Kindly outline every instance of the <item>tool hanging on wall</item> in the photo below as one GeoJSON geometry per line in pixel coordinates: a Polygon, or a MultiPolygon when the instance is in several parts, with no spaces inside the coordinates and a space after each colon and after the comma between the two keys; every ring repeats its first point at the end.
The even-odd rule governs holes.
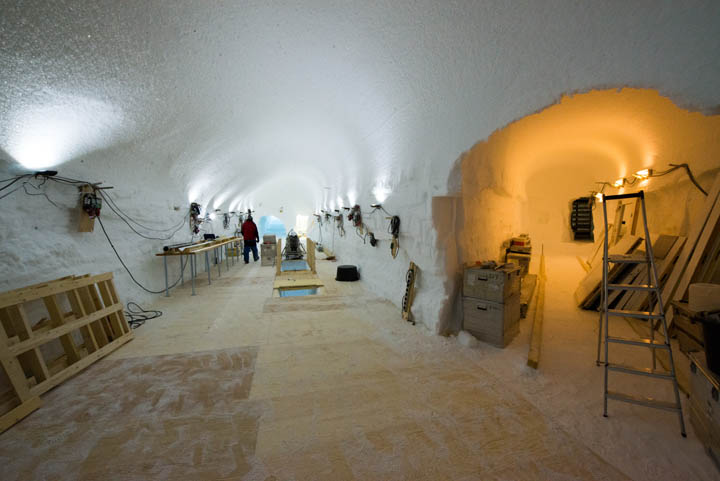
{"type": "Polygon", "coordinates": [[[369,240],[370,244],[372,247],[376,247],[378,241],[375,236],[374,233],[370,232],[369,233],[369,240]]]}
{"type": "Polygon", "coordinates": [[[360,206],[356,204],[351,210],[348,216],[348,220],[351,221],[354,227],[362,232],[363,221],[360,206]]]}
{"type": "Polygon", "coordinates": [[[402,300],[402,318],[407,321],[412,323],[414,326],[416,323],[411,310],[415,295],[415,281],[419,270],[417,265],[411,262],[409,268],[406,274],[406,290],[402,300]]]}
{"type": "Polygon", "coordinates": [[[230,221],[230,217],[228,213],[224,213],[226,214],[223,214],[223,227],[224,229],[228,229],[230,221]]]}
{"type": "Polygon", "coordinates": [[[193,202],[190,206],[190,219],[189,223],[191,234],[195,235],[199,233],[199,226],[202,222],[200,215],[200,205],[193,202]]]}
{"type": "Polygon", "coordinates": [[[388,219],[390,219],[390,223],[388,228],[388,232],[392,235],[392,240],[390,244],[390,248],[392,257],[396,259],[399,249],[399,238],[400,220],[399,216],[393,216],[388,219]]]}
{"type": "Polygon", "coordinates": [[[336,222],[336,226],[338,233],[340,237],[345,237],[344,220],[343,216],[338,209],[335,211],[339,213],[334,217],[334,218],[336,222]]]}

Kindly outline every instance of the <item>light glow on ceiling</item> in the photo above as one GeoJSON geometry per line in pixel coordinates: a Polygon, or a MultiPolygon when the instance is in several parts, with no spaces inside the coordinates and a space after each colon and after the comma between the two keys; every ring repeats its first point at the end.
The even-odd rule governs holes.
{"type": "Polygon", "coordinates": [[[93,151],[105,148],[113,143],[123,122],[123,114],[118,108],[97,100],[83,96],[63,94],[50,89],[46,89],[34,95],[31,104],[22,104],[10,116],[8,123],[11,127],[7,141],[7,152],[26,169],[39,170],[53,167],[93,151]]]}

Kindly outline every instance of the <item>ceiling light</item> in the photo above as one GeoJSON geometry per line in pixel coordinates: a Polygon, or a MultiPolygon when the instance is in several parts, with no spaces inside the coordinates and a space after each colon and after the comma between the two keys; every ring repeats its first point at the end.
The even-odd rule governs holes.
{"type": "Polygon", "coordinates": [[[652,175],[652,170],[650,169],[643,169],[638,171],[633,174],[637,179],[646,179],[652,175]]]}
{"type": "Polygon", "coordinates": [[[600,192],[599,192],[595,194],[595,196],[598,202],[602,202],[603,200],[603,194],[600,192]]]}
{"type": "Polygon", "coordinates": [[[624,186],[625,180],[626,179],[622,178],[617,180],[613,183],[613,187],[620,188],[621,188],[624,186]]]}

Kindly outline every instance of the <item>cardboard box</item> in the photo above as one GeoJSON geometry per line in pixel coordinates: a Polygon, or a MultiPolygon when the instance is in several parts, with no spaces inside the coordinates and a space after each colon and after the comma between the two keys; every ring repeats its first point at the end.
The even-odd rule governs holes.
{"type": "Polygon", "coordinates": [[[515,337],[519,331],[520,307],[520,298],[519,293],[506,299],[504,304],[470,297],[463,297],[463,329],[469,332],[482,341],[503,348],[515,337]]]}
{"type": "Polygon", "coordinates": [[[514,264],[507,264],[493,268],[483,268],[479,266],[472,266],[465,269],[463,288],[463,295],[469,297],[500,303],[520,292],[520,267],[514,264]]]}

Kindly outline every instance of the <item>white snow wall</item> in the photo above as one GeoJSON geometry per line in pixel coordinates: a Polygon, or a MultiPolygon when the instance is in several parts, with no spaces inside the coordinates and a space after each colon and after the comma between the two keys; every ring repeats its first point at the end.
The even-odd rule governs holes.
{"type": "MultiPolygon", "coordinates": [[[[343,262],[363,261],[363,277],[375,291],[399,304],[409,259],[423,268],[415,311],[421,321],[435,331],[448,286],[434,228],[432,199],[460,192],[455,162],[464,151],[502,126],[554,103],[563,94],[610,86],[652,87],[681,105],[712,113],[719,103],[720,51],[720,4],[706,1],[672,2],[561,1],[475,2],[398,1],[369,4],[362,2],[257,2],[147,2],[139,0],[86,2],[4,2],[0,19],[2,42],[0,54],[0,144],[0,156],[27,162],[28,149],[58,161],[52,165],[64,175],[86,178],[116,186],[121,206],[137,217],[172,226],[192,198],[231,211],[260,185],[269,191],[280,188],[274,178],[304,172],[312,205],[326,186],[346,198],[352,189],[366,212],[378,182],[390,191],[386,207],[401,217],[401,256],[392,262],[379,246],[374,258],[350,231],[344,245],[335,246],[343,262]]],[[[115,270],[125,299],[148,299],[124,277],[100,233],[77,234],[71,212],[55,209],[42,198],[15,195],[0,201],[4,227],[2,289],[70,274],[115,270]]],[[[158,290],[162,287],[162,262],[153,255],[163,242],[141,240],[109,221],[108,228],[137,278],[158,290]]],[[[505,193],[496,190],[488,202],[498,201],[505,193]]]]}
{"type": "MultiPolygon", "coordinates": [[[[135,301],[145,308],[155,296],[145,292],[135,284],[115,256],[97,220],[93,232],[85,233],[78,232],[79,194],[76,187],[47,182],[47,195],[57,206],[53,205],[41,195],[26,195],[22,188],[1,201],[4,228],[0,232],[0,292],[69,275],[96,274],[113,271],[120,298],[123,302],[135,301]]],[[[151,169],[135,171],[117,163],[112,166],[81,168],[66,165],[61,169],[64,176],[97,182],[114,187],[109,193],[123,211],[146,226],[157,228],[172,227],[187,217],[189,206],[186,194],[175,184],[153,174],[151,169]]],[[[171,239],[165,241],[144,239],[135,234],[104,203],[101,216],[107,232],[125,263],[139,282],[154,291],[164,289],[163,259],[154,255],[162,251],[162,245],[189,241],[191,237],[187,220],[171,239]]],[[[222,217],[216,217],[205,229],[218,235],[232,235],[238,219],[233,219],[228,229],[223,229],[222,217]]],[[[178,258],[173,257],[168,260],[170,284],[180,277],[178,258]]],[[[148,236],[167,237],[168,233],[154,232],[135,226],[138,231],[148,236]]],[[[6,168],[0,170],[3,179],[14,174],[6,168]]],[[[27,190],[32,194],[38,194],[36,190],[27,185],[27,190]]],[[[199,262],[199,272],[204,271],[204,264],[199,262]]],[[[184,273],[188,280],[189,266],[184,273]]]]}

